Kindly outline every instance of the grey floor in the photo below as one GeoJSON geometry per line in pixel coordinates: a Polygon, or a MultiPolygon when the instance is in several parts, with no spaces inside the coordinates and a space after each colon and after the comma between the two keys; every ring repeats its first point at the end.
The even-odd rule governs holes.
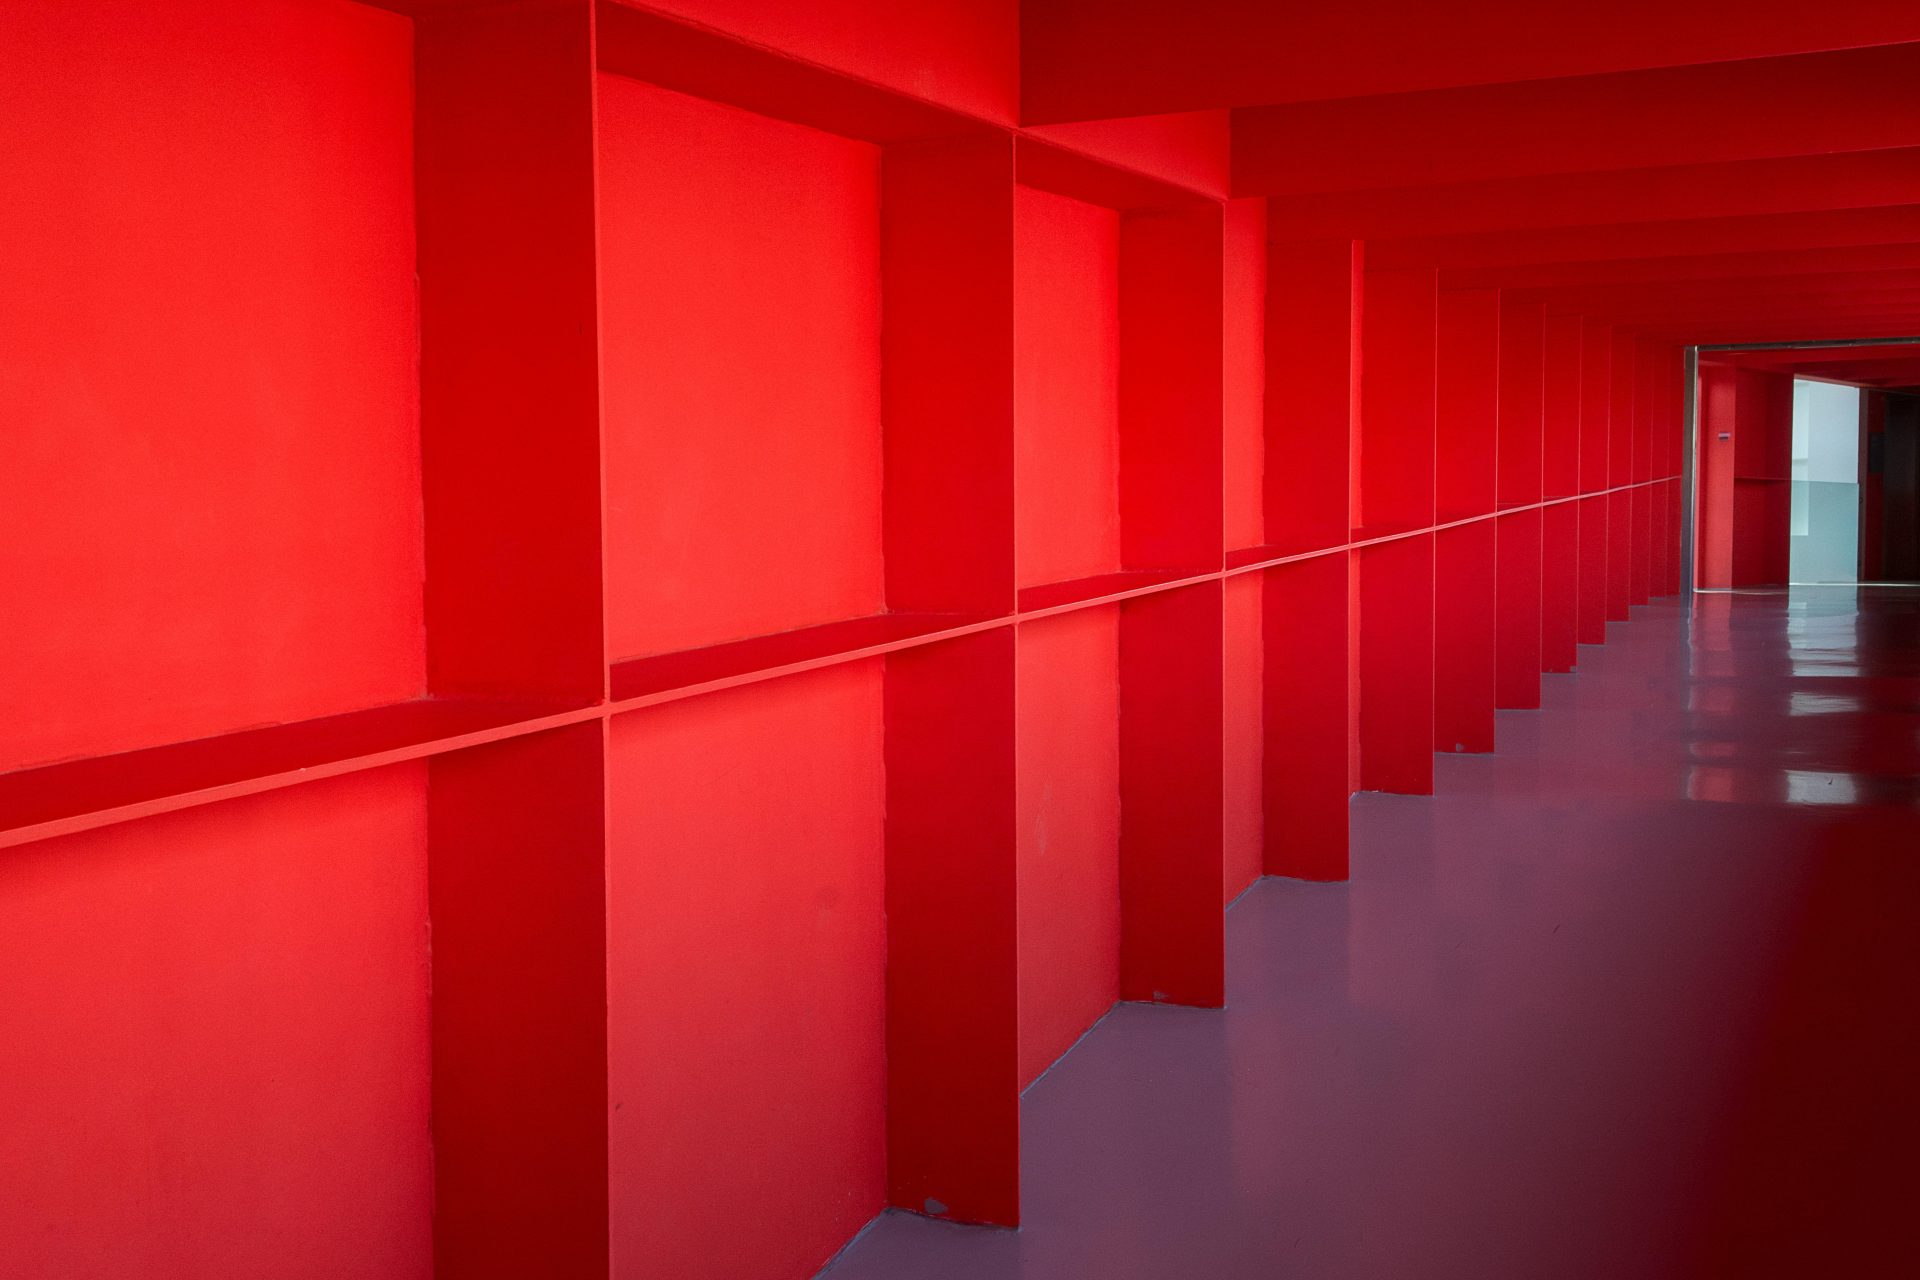
{"type": "Polygon", "coordinates": [[[1229,1008],[1222,1012],[1122,1005],[1027,1094],[1023,1119],[1024,1228],[1017,1232],[958,1227],[899,1213],[882,1216],[824,1273],[834,1280],[1130,1280],[1137,1277],[1577,1278],[1920,1276],[1913,1240],[1920,1128],[1912,1098],[1920,1069],[1920,629],[1914,593],[1814,590],[1705,597],[1699,618],[1662,601],[1611,627],[1608,646],[1582,648],[1578,675],[1546,677],[1542,711],[1501,713],[1497,754],[1439,758],[1436,797],[1357,796],[1353,875],[1346,886],[1262,880],[1229,912],[1229,1008]]]}

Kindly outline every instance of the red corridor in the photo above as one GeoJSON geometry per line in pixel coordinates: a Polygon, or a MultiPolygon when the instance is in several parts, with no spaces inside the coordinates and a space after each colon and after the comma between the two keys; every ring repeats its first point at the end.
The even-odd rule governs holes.
{"type": "Polygon", "coordinates": [[[1920,1273],[1887,1229],[1913,1197],[1910,978],[1920,670],[1908,584],[1920,580],[1920,25],[1913,0],[1303,5],[1209,0],[0,0],[0,1074],[0,1276],[37,1280],[805,1280],[813,1276],[1741,1277],[1920,1273]],[[1808,385],[1847,407],[1839,422],[1857,587],[1809,586],[1808,385]]]}

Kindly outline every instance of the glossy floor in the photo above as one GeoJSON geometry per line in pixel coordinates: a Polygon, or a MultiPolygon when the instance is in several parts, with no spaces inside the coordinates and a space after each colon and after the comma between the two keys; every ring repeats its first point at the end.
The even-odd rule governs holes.
{"type": "Polygon", "coordinates": [[[1230,911],[1230,1006],[1225,1012],[1119,1007],[1025,1097],[1022,1231],[958,1228],[896,1213],[882,1217],[829,1270],[830,1280],[1024,1280],[1271,1277],[1412,1278],[1867,1277],[1920,1275],[1920,1111],[1920,591],[1821,589],[1701,597],[1693,617],[1676,601],[1655,602],[1580,654],[1579,674],[1547,677],[1541,712],[1501,713],[1496,754],[1441,758],[1435,798],[1358,796],[1353,882],[1330,886],[1263,880],[1230,911]]]}

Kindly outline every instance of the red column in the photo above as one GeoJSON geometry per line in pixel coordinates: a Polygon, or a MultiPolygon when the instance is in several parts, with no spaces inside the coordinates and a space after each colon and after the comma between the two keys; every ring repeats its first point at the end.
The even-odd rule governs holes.
{"type": "Polygon", "coordinates": [[[1499,496],[1502,508],[1520,508],[1500,517],[1498,533],[1499,580],[1496,702],[1502,708],[1521,709],[1539,707],[1539,677],[1542,669],[1541,520],[1536,505],[1542,497],[1544,453],[1543,446],[1545,320],[1543,307],[1536,303],[1509,303],[1503,307],[1500,383],[1499,496]]]}
{"type": "MultiPolygon", "coordinates": [[[[1580,315],[1548,316],[1545,334],[1545,373],[1543,439],[1543,491],[1546,498],[1568,498],[1579,492],[1580,431],[1584,397],[1583,376],[1585,329],[1580,315]]],[[[1578,612],[1580,572],[1578,513],[1574,503],[1563,503],[1542,510],[1542,668],[1548,671],[1572,671],[1577,658],[1578,612]]]]}
{"type": "Polygon", "coordinates": [[[1361,517],[1356,542],[1384,536],[1397,539],[1361,547],[1355,556],[1359,582],[1359,745],[1362,788],[1420,794],[1431,793],[1434,734],[1434,553],[1432,536],[1398,537],[1409,530],[1430,528],[1434,517],[1438,297],[1435,271],[1368,272],[1363,325],[1365,344],[1357,467],[1361,517]]]}
{"type": "Polygon", "coordinates": [[[1616,331],[1612,336],[1610,393],[1608,409],[1608,482],[1611,487],[1608,514],[1607,620],[1626,621],[1632,593],[1633,503],[1631,495],[1634,419],[1637,378],[1636,344],[1632,335],[1616,331]]]}
{"type": "Polygon", "coordinates": [[[1583,324],[1582,391],[1579,455],[1579,492],[1585,495],[1579,504],[1580,569],[1578,583],[1578,641],[1590,644],[1604,643],[1607,608],[1609,499],[1603,495],[1609,484],[1608,420],[1611,385],[1612,332],[1606,325],[1589,319],[1583,324]]]}
{"type": "Polygon", "coordinates": [[[1440,532],[1435,543],[1435,750],[1446,752],[1494,749],[1496,576],[1495,533],[1490,515],[1496,508],[1496,461],[1498,414],[1500,305],[1496,289],[1446,290],[1440,294],[1437,383],[1436,506],[1440,521],[1475,520],[1440,532]]]}
{"type": "Polygon", "coordinates": [[[1269,874],[1344,880],[1348,869],[1348,801],[1353,788],[1353,682],[1348,555],[1352,423],[1357,395],[1362,266],[1361,246],[1350,240],[1275,242],[1269,246],[1267,312],[1266,403],[1266,536],[1275,552],[1326,551],[1324,555],[1278,567],[1266,574],[1263,596],[1265,663],[1265,867],[1269,874]]]}

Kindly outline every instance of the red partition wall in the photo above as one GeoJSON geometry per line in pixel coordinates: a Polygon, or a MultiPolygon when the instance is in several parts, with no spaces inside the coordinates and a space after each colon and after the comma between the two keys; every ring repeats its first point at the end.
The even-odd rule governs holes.
{"type": "Polygon", "coordinates": [[[1582,492],[1582,420],[1589,388],[1585,367],[1588,327],[1581,316],[1550,314],[1543,319],[1543,391],[1542,488],[1545,499],[1573,498],[1582,492]]]}
{"type": "Polygon", "coordinates": [[[93,12],[14,14],[4,74],[24,95],[11,109],[37,122],[10,150],[9,184],[64,192],[60,200],[10,204],[9,239],[34,251],[9,255],[6,328],[28,437],[8,468],[9,528],[44,550],[13,573],[11,600],[37,599],[55,607],[14,610],[3,644],[7,669],[37,677],[6,682],[6,769],[407,701],[426,689],[419,384],[415,366],[412,32],[405,20],[359,8],[333,18],[285,7],[241,31],[204,30],[191,7],[157,18],[147,36],[94,31],[138,10],[125,4],[93,12]],[[282,75],[293,90],[323,100],[354,94],[357,110],[323,146],[290,105],[236,114],[231,104],[272,97],[282,75]],[[50,543],[68,513],[92,505],[111,515],[128,535],[155,526],[170,533],[50,543]],[[309,390],[295,411],[261,419],[249,370],[309,390]],[[274,192],[321,203],[311,224],[282,225],[262,203],[274,192]],[[245,647],[251,663],[211,688],[198,678],[208,659],[230,647],[245,647]],[[228,206],[245,212],[194,261],[174,256],[174,245],[200,239],[228,206]],[[283,40],[302,48],[297,66],[270,68],[263,56],[283,40]],[[173,41],[188,57],[153,66],[144,39],[173,41]],[[169,620],[176,598],[206,601],[192,623],[169,620]],[[366,496],[342,512],[325,495],[352,483],[366,496]],[[147,129],[161,114],[184,117],[174,128],[147,129]],[[124,422],[140,422],[146,436],[125,439],[124,422]],[[357,424],[350,441],[333,433],[337,422],[357,424]],[[203,77],[194,62],[228,66],[203,77]]]}
{"type": "Polygon", "coordinates": [[[1352,535],[1360,549],[1353,562],[1358,578],[1358,746],[1362,789],[1430,793],[1434,737],[1433,602],[1433,546],[1431,536],[1406,536],[1434,525],[1438,324],[1437,276],[1431,271],[1366,272],[1364,289],[1361,405],[1355,449],[1355,478],[1359,519],[1352,535]]]}
{"type": "Polygon", "coordinates": [[[1793,380],[1790,374],[1741,369],[1735,398],[1731,586],[1784,584],[1787,580],[1789,563],[1793,380]]]}
{"type": "MultiPolygon", "coordinates": [[[[1223,543],[1223,214],[1218,204],[1187,202],[1161,209],[1161,195],[1039,146],[1019,152],[1022,186],[1016,192],[1016,573],[1022,609],[1049,610],[1216,571],[1223,543]]],[[[1020,628],[1021,1079],[1030,1082],[1118,998],[1218,1005],[1223,998],[1223,604],[1214,585],[1092,608],[1020,628]]]]}
{"type": "Polygon", "coordinates": [[[1222,718],[1223,826],[1223,901],[1230,903],[1266,872],[1266,805],[1265,770],[1268,753],[1265,712],[1266,696],[1266,659],[1263,574],[1251,573],[1233,576],[1223,581],[1223,681],[1222,718]]]}
{"type": "Polygon", "coordinates": [[[1491,515],[1495,512],[1500,360],[1500,302],[1496,289],[1444,290],[1439,296],[1436,395],[1436,506],[1439,523],[1464,522],[1437,535],[1435,557],[1435,750],[1489,752],[1494,747],[1496,576],[1495,535],[1491,515]]]}
{"type": "Polygon", "coordinates": [[[291,1241],[318,1268],[424,1278],[433,1275],[434,1164],[429,1132],[428,822],[426,768],[417,762],[14,849],[0,865],[0,950],[8,975],[0,1000],[7,1026],[35,1030],[0,1040],[0,1068],[7,1078],[7,1198],[0,1215],[9,1268],[23,1275],[273,1274],[291,1241]]]}
{"type": "MultiPolygon", "coordinates": [[[[951,120],[882,99],[846,102],[836,81],[746,81],[733,72],[738,49],[677,49],[654,19],[603,9],[599,44],[600,268],[604,339],[608,634],[613,699],[608,785],[610,1198],[612,1275],[645,1274],[662,1263],[684,1275],[805,1274],[888,1202],[974,1221],[1017,1218],[1016,988],[986,982],[958,1024],[970,1033],[958,1058],[917,1051],[951,1007],[932,987],[957,962],[1015,970],[1014,938],[999,933],[1016,899],[1011,777],[973,760],[982,809],[950,835],[984,867],[979,892],[933,905],[909,890],[930,854],[916,835],[952,802],[895,776],[941,748],[899,723],[934,659],[908,667],[896,695],[888,662],[856,661],[680,703],[673,693],[945,633],[1009,610],[1017,582],[1012,430],[1020,401],[1008,338],[1018,313],[1012,146],[951,120]],[[729,1231],[724,1251],[705,1246],[727,1205],[757,1203],[755,1231],[729,1231]],[[900,911],[886,910],[891,865],[906,879],[900,911]],[[749,1163],[730,1158],[751,1133],[765,1155],[749,1163]],[[791,861],[779,868],[755,851],[779,848],[791,861]]],[[[1010,652],[959,674],[1011,723],[1010,652]]],[[[1055,549],[1061,557],[1102,556],[1115,530],[1087,516],[1085,545],[1055,549]]]]}
{"type": "Polygon", "coordinates": [[[825,1256],[885,1204],[885,995],[883,663],[871,659],[615,719],[608,766],[608,1021],[613,1274],[736,1274],[749,1267],[795,1272],[825,1256]],[[760,1206],[749,1223],[730,1223],[742,1201],[760,1206]],[[748,1145],[761,1152],[753,1161],[735,1158],[748,1145]]]}
{"type": "Polygon", "coordinates": [[[1578,579],[1581,568],[1580,518],[1578,503],[1564,500],[1541,509],[1542,618],[1541,663],[1543,671],[1564,673],[1573,671],[1577,663],[1578,627],[1578,579]]]}
{"type": "Polygon", "coordinates": [[[880,211],[881,151],[876,145],[669,90],[623,75],[605,74],[599,92],[608,469],[608,641],[616,657],[638,657],[875,614],[883,608],[880,211]],[[689,255],[683,246],[702,235],[717,247],[712,254],[689,255]],[[761,424],[777,414],[784,430],[768,436],[761,424]]]}
{"type": "Polygon", "coordinates": [[[1696,573],[1698,585],[1708,588],[1784,584],[1788,577],[1791,476],[1793,377],[1789,374],[1702,360],[1699,371],[1699,469],[1697,479],[1696,573]]]}
{"type": "Polygon", "coordinates": [[[428,761],[429,801],[435,1274],[490,1275],[541,1269],[567,1276],[601,1276],[607,1273],[609,1236],[608,902],[606,724],[598,718],[433,757],[428,761]],[[501,1107],[501,1097],[523,1099],[522,1106],[501,1107]]]}
{"type": "Polygon", "coordinates": [[[976,1223],[1012,1224],[1019,1220],[1020,969],[1018,824],[1019,800],[1015,640],[1013,628],[994,628],[889,655],[885,679],[886,1167],[888,1204],[976,1223]]]}
{"type": "Polygon", "coordinates": [[[1355,550],[1357,657],[1359,677],[1358,710],[1360,789],[1430,795],[1433,788],[1434,710],[1434,535],[1430,533],[1376,542],[1355,550]]]}
{"type": "Polygon", "coordinates": [[[1652,582],[1653,530],[1653,503],[1657,496],[1648,485],[1653,468],[1651,450],[1654,422],[1659,409],[1654,381],[1658,356],[1654,344],[1643,341],[1635,345],[1635,392],[1632,449],[1632,547],[1630,557],[1630,599],[1633,604],[1644,604],[1649,597],[1652,582]]]}
{"type": "MultiPolygon", "coordinates": [[[[1021,126],[1010,12],[939,2],[902,25],[723,3],[19,0],[0,59],[13,106],[0,284],[0,409],[12,447],[0,487],[0,597],[34,602],[0,629],[0,1029],[0,1150],[0,1258],[33,1277],[808,1277],[881,1209],[1008,1227],[1020,1222],[1020,1094],[1118,1000],[1224,1003],[1224,906],[1261,874],[1344,879],[1352,791],[1431,792],[1435,752],[1492,750],[1495,721],[1633,595],[1671,581],[1679,385],[1673,339],[1573,313],[1393,235],[1366,249],[1342,217],[1236,197],[1225,112],[1021,126]]],[[[1730,450],[1727,505],[1768,476],[1730,450]]]]}
{"type": "Polygon", "coordinates": [[[1511,302],[1502,305],[1498,495],[1503,514],[1498,523],[1498,642],[1496,648],[1496,701],[1503,710],[1539,707],[1542,648],[1541,502],[1543,491],[1544,461],[1546,324],[1542,304],[1511,302]]]}
{"type": "Polygon", "coordinates": [[[1121,902],[1120,992],[1122,999],[1218,1008],[1225,1002],[1222,842],[1223,606],[1221,582],[1205,581],[1174,591],[1139,596],[1121,603],[1120,686],[1121,841],[1119,862],[1121,902]]]}
{"type": "Polygon", "coordinates": [[[1360,540],[1431,526],[1435,512],[1435,446],[1438,321],[1437,276],[1431,271],[1366,272],[1361,335],[1366,356],[1361,369],[1361,403],[1355,442],[1354,482],[1358,509],[1354,536],[1360,540]]]}
{"type": "Polygon", "coordinates": [[[1724,588],[1732,585],[1735,472],[1735,432],[1740,371],[1727,365],[1702,360],[1699,367],[1697,396],[1698,438],[1696,484],[1696,584],[1704,588],[1724,588]]]}
{"type": "Polygon", "coordinates": [[[1497,289],[1449,289],[1439,293],[1436,368],[1436,454],[1435,499],[1437,519],[1442,523],[1483,517],[1496,510],[1501,355],[1500,338],[1501,311],[1497,289]]]}
{"type": "MultiPolygon", "coordinates": [[[[1222,425],[1223,551],[1226,555],[1266,544],[1266,312],[1268,287],[1267,206],[1263,199],[1229,200],[1224,207],[1222,255],[1222,425]]],[[[1223,700],[1223,898],[1230,902],[1265,872],[1265,759],[1263,586],[1259,574],[1242,574],[1223,583],[1224,673],[1223,700]]]]}
{"type": "Polygon", "coordinates": [[[1578,505],[1579,567],[1577,577],[1577,633],[1580,644],[1604,643],[1607,608],[1610,499],[1605,494],[1610,485],[1609,420],[1612,386],[1612,340],[1610,328],[1589,318],[1584,322],[1581,373],[1582,386],[1578,469],[1579,491],[1584,495],[1578,505]]]}
{"type": "MultiPolygon", "coordinates": [[[[1120,989],[1123,999],[1219,1007],[1225,1002],[1223,898],[1223,584],[1210,581],[1122,602],[1120,648],[1122,821],[1120,859],[1122,918],[1120,989]]],[[[1227,379],[1222,336],[1226,318],[1223,209],[1219,204],[1128,196],[1121,241],[1121,505],[1123,552],[1129,563],[1185,578],[1218,573],[1224,544],[1223,413],[1227,379]]],[[[1239,226],[1236,249],[1245,256],[1247,229],[1239,226]]],[[[1242,299],[1240,318],[1253,311],[1242,299]]],[[[1244,361],[1233,374],[1247,377],[1244,361]]]]}
{"type": "MultiPolygon", "coordinates": [[[[1585,325],[1579,315],[1548,315],[1544,326],[1543,493],[1548,500],[1571,499],[1580,492],[1580,431],[1584,394],[1585,325]]],[[[1580,568],[1578,510],[1570,501],[1558,501],[1542,509],[1542,669],[1564,673],[1573,670],[1577,657],[1580,568]]]]}
{"type": "Polygon", "coordinates": [[[1344,550],[1288,563],[1263,573],[1266,748],[1265,764],[1267,873],[1313,880],[1344,880],[1348,873],[1348,819],[1350,795],[1355,788],[1352,749],[1354,727],[1348,554],[1344,550]]]}
{"type": "Polygon", "coordinates": [[[1263,544],[1230,546],[1226,564],[1260,573],[1263,603],[1265,760],[1265,869],[1268,874],[1343,880],[1348,872],[1348,798],[1355,789],[1353,671],[1347,546],[1354,513],[1351,489],[1353,425],[1359,395],[1363,268],[1359,244],[1348,240],[1273,241],[1268,245],[1265,355],[1263,544]]]}
{"type": "Polygon", "coordinates": [[[1579,542],[1577,641],[1581,644],[1600,644],[1606,642],[1606,592],[1608,572],[1608,524],[1611,513],[1611,500],[1604,490],[1599,494],[1582,497],[1577,504],[1577,534],[1579,542]]]}
{"type": "Polygon", "coordinates": [[[1656,494],[1650,591],[1653,596],[1667,596],[1677,590],[1678,522],[1672,505],[1673,485],[1681,466],[1680,450],[1675,445],[1685,437],[1684,381],[1686,370],[1684,348],[1668,344],[1657,344],[1649,375],[1649,392],[1655,406],[1649,446],[1652,473],[1649,482],[1656,494]]]}
{"type": "Polygon", "coordinates": [[[284,1274],[290,1257],[311,1273],[427,1274],[485,1250],[502,1266],[604,1273],[606,1210],[598,726],[584,750],[534,745],[602,697],[590,22],[584,8],[535,7],[418,21],[360,5],[146,6],[91,0],[14,12],[0,74],[17,87],[10,181],[55,198],[9,203],[6,278],[7,413],[18,446],[6,482],[6,597],[39,602],[6,630],[0,789],[10,882],[0,893],[9,951],[8,1027],[43,1026],[60,1052],[8,1068],[9,1171],[0,1254],[34,1275],[284,1274]],[[507,887],[540,913],[494,935],[490,960],[464,942],[497,920],[507,887]],[[495,817],[538,813],[550,794],[568,809],[555,826],[495,817]],[[513,735],[520,762],[503,774],[488,741],[513,735]],[[501,1090],[542,1100],[526,1109],[473,1104],[501,1090]],[[503,872],[490,887],[461,881],[473,865],[503,872]],[[111,938],[83,955],[55,938],[111,938]]]}
{"type": "Polygon", "coordinates": [[[1270,245],[1266,318],[1266,538],[1275,555],[1344,546],[1359,514],[1351,499],[1352,428],[1359,396],[1363,263],[1362,246],[1347,240],[1293,242],[1277,240],[1270,245]]]}
{"type": "Polygon", "coordinates": [[[1542,671],[1542,624],[1541,605],[1543,513],[1537,506],[1502,514],[1497,523],[1498,601],[1496,659],[1496,705],[1503,710],[1531,709],[1540,706],[1540,678],[1542,671]]]}
{"type": "Polygon", "coordinates": [[[531,691],[577,701],[604,693],[599,353],[596,269],[591,15],[575,4],[548,3],[507,10],[441,14],[417,21],[416,91],[419,96],[415,162],[420,210],[419,271],[421,403],[430,689],[495,696],[531,691]]]}
{"type": "Polygon", "coordinates": [[[1443,752],[1485,752],[1495,749],[1495,657],[1498,635],[1496,526],[1492,520],[1477,520],[1439,531],[1435,541],[1434,649],[1434,749],[1443,752]]]}
{"type": "Polygon", "coordinates": [[[1020,1084],[1029,1084],[1120,998],[1120,623],[1118,606],[1106,606],[1033,622],[1020,628],[1016,684],[1020,1031],[1020,1084]]]}
{"type": "Polygon", "coordinates": [[[1690,585],[1683,575],[1683,539],[1685,518],[1683,480],[1689,443],[1686,376],[1689,372],[1684,349],[1671,349],[1667,361],[1669,380],[1664,390],[1665,409],[1663,430],[1668,437],[1663,461],[1660,468],[1666,478],[1663,483],[1666,492],[1665,565],[1661,595],[1679,594],[1690,585]],[[1670,376],[1677,369],[1680,377],[1670,376]]]}
{"type": "MultiPolygon", "coordinates": [[[[1219,1008],[1225,1000],[1223,896],[1223,592],[1218,579],[1224,541],[1223,417],[1226,383],[1222,336],[1225,319],[1224,210],[1216,203],[1128,195],[1121,240],[1121,527],[1124,558],[1159,577],[1209,578],[1187,587],[1127,599],[1120,604],[1121,840],[1121,998],[1219,1008]]],[[[1236,248],[1248,253],[1244,226],[1236,248]]]]}
{"type": "Polygon", "coordinates": [[[1611,337],[1611,391],[1608,419],[1608,474],[1611,491],[1608,520],[1607,620],[1627,621],[1632,600],[1635,517],[1632,468],[1638,385],[1638,345],[1634,334],[1616,329],[1611,337]]]}
{"type": "Polygon", "coordinates": [[[1023,588],[1117,573],[1121,568],[1119,378],[1120,215],[1116,211],[1061,195],[1021,186],[1015,190],[1015,327],[1021,339],[1016,362],[1017,581],[1023,588]]]}

